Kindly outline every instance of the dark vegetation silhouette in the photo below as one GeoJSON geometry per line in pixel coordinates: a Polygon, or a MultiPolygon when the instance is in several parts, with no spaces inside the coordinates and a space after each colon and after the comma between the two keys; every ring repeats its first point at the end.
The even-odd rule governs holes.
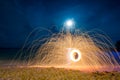
{"type": "Polygon", "coordinates": [[[120,52],[120,40],[118,40],[115,45],[118,52],[120,52]]]}

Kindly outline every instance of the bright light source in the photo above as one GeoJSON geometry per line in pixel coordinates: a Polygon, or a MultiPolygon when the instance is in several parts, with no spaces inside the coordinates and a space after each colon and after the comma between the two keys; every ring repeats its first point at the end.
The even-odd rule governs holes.
{"type": "Polygon", "coordinates": [[[73,25],[73,21],[72,20],[68,20],[66,23],[67,26],[72,26],[73,25]]]}
{"type": "Polygon", "coordinates": [[[73,49],[70,53],[70,57],[72,61],[76,62],[80,60],[81,58],[81,52],[79,50],[75,49],[73,49]]]}
{"type": "Polygon", "coordinates": [[[71,28],[74,27],[74,22],[71,18],[71,20],[67,20],[65,23],[65,25],[67,28],[71,28]]]}

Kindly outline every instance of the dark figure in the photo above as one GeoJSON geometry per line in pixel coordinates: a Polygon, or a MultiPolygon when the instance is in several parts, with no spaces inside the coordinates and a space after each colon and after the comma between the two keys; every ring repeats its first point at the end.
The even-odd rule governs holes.
{"type": "Polygon", "coordinates": [[[77,59],[78,57],[78,53],[76,52],[74,52],[74,58],[77,59]]]}

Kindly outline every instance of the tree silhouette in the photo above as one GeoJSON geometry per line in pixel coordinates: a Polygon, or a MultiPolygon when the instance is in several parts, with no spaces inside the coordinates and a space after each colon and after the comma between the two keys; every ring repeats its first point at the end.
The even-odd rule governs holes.
{"type": "Polygon", "coordinates": [[[118,40],[115,45],[118,52],[119,51],[120,53],[120,40],[118,40]]]}
{"type": "Polygon", "coordinates": [[[50,29],[53,33],[57,33],[58,32],[57,27],[56,25],[52,25],[50,28],[50,29]]]}

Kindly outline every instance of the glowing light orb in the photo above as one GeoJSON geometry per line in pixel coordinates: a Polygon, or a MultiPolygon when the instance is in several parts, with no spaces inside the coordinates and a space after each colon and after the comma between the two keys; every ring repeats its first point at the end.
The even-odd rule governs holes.
{"type": "Polygon", "coordinates": [[[65,26],[68,28],[70,28],[74,26],[74,21],[72,20],[68,20],[65,22],[65,26]]]}
{"type": "Polygon", "coordinates": [[[73,49],[70,53],[70,59],[75,62],[78,62],[81,58],[81,52],[78,50],[77,49],[73,49]]]}

